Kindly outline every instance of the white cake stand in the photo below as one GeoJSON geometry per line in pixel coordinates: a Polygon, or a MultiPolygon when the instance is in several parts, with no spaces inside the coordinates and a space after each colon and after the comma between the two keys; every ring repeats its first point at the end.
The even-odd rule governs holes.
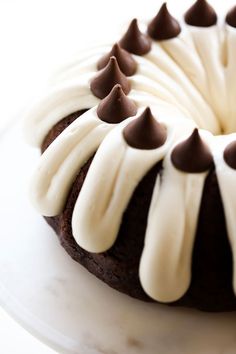
{"type": "Polygon", "coordinates": [[[0,304],[29,331],[61,353],[78,354],[209,354],[236,354],[236,313],[222,314],[213,314],[142,303],[119,293],[105,285],[72,260],[59,245],[57,238],[41,217],[32,208],[28,200],[28,179],[37,160],[37,153],[22,142],[19,125],[0,138],[1,181],[0,185],[1,211],[0,260],[0,304]]]}

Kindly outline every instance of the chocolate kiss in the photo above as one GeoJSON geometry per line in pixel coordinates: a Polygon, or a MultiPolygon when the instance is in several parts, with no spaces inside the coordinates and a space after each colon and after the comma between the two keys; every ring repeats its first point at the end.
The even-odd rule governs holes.
{"type": "Polygon", "coordinates": [[[91,90],[96,97],[100,98],[104,98],[109,94],[111,90],[116,84],[120,84],[125,94],[128,94],[131,88],[130,83],[126,77],[121,71],[115,57],[111,57],[106,67],[100,71],[97,75],[91,82],[90,86],[91,90]]]}
{"type": "Polygon", "coordinates": [[[104,55],[98,62],[97,68],[99,69],[99,70],[104,68],[108,63],[109,61],[112,56],[116,57],[119,66],[122,72],[127,76],[133,76],[137,69],[137,64],[136,62],[130,53],[125,50],[121,48],[119,44],[115,44],[112,48],[110,52],[104,55]]]}
{"type": "Polygon", "coordinates": [[[156,40],[165,40],[173,38],[178,36],[181,31],[181,28],[178,22],[174,17],[170,15],[169,11],[168,11],[166,3],[164,3],[156,16],[150,23],[148,26],[148,33],[150,37],[156,40]]]}
{"type": "Polygon", "coordinates": [[[226,19],[226,23],[232,27],[236,28],[236,6],[234,6],[227,14],[226,19]]]}
{"type": "Polygon", "coordinates": [[[204,172],[210,169],[213,165],[213,159],[210,151],[206,143],[204,143],[199,134],[198,129],[195,129],[191,135],[188,139],[180,143],[176,146],[172,152],[171,156],[171,160],[173,164],[178,170],[189,173],[199,173],[204,172]]]}
{"type": "Polygon", "coordinates": [[[215,11],[212,6],[210,6],[206,0],[197,0],[193,6],[186,12],[184,17],[187,24],[198,27],[208,27],[216,24],[217,20],[217,16],[215,11]]]}
{"type": "Polygon", "coordinates": [[[225,148],[224,153],[224,159],[228,166],[232,167],[231,168],[236,170],[236,141],[232,142],[225,148]]]}
{"type": "Polygon", "coordinates": [[[139,117],[127,125],[124,130],[123,133],[124,138],[128,145],[134,148],[138,149],[142,149],[146,150],[155,149],[161,146],[165,143],[167,136],[167,132],[165,127],[161,124],[157,122],[153,116],[149,107],[144,110],[144,112],[139,117]]]}
{"type": "Polygon", "coordinates": [[[129,52],[140,56],[148,53],[151,49],[151,41],[149,37],[140,31],[138,26],[137,19],[133,19],[127,31],[124,35],[119,42],[119,43],[121,47],[129,52]]]}
{"type": "Polygon", "coordinates": [[[113,88],[109,95],[102,100],[99,105],[97,109],[97,114],[100,119],[108,123],[114,124],[119,123],[125,119],[129,117],[135,116],[137,112],[137,108],[134,102],[127,97],[124,93],[122,89],[121,85],[117,84],[113,88]]]}

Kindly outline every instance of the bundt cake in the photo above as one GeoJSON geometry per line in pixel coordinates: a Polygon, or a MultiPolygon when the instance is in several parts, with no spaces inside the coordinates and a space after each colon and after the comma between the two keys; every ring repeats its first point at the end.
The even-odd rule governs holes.
{"type": "Polygon", "coordinates": [[[29,143],[41,148],[42,154],[32,181],[30,194],[33,204],[56,232],[62,245],[72,258],[110,286],[137,299],[196,308],[207,311],[236,311],[236,132],[236,34],[236,6],[228,12],[223,22],[218,18],[216,12],[206,0],[198,0],[185,14],[182,20],[177,21],[163,4],[155,18],[147,24],[140,24],[134,19],[123,36],[110,46],[98,46],[82,53],[78,61],[71,62],[59,75],[56,84],[28,110],[25,125],[26,138],[29,143]]]}

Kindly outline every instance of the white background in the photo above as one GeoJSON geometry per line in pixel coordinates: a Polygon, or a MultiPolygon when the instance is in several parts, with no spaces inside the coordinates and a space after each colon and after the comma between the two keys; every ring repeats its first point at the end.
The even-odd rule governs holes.
{"type": "MultiPolygon", "coordinates": [[[[93,42],[100,39],[107,38],[131,18],[152,18],[162,2],[157,0],[121,0],[117,1],[111,0],[26,0],[0,0],[0,127],[0,137],[13,123],[14,119],[20,119],[22,112],[32,98],[41,90],[48,75],[61,63],[73,53],[93,42]]],[[[4,354],[49,354],[54,352],[39,342],[22,329],[0,309],[0,352],[4,354]]],[[[174,8],[176,17],[193,2],[191,0],[168,0],[170,10],[174,8]]],[[[232,1],[214,0],[210,2],[220,11],[223,2],[230,6],[232,1]]]]}

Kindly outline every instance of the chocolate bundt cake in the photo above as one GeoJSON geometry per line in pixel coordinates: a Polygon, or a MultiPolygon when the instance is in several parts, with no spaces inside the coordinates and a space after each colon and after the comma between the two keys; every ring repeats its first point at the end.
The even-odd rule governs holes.
{"type": "Polygon", "coordinates": [[[32,202],[56,232],[62,245],[72,258],[113,288],[141,300],[192,307],[207,311],[231,311],[236,309],[236,132],[236,7],[230,10],[223,21],[218,20],[215,10],[204,0],[198,0],[186,13],[182,21],[177,21],[169,12],[165,3],[155,18],[147,24],[138,25],[136,18],[131,22],[126,33],[112,46],[98,46],[81,54],[79,60],[71,63],[59,75],[57,83],[36,103],[30,108],[25,121],[25,131],[28,142],[41,148],[42,153],[38,167],[32,179],[31,192],[32,202]]]}

